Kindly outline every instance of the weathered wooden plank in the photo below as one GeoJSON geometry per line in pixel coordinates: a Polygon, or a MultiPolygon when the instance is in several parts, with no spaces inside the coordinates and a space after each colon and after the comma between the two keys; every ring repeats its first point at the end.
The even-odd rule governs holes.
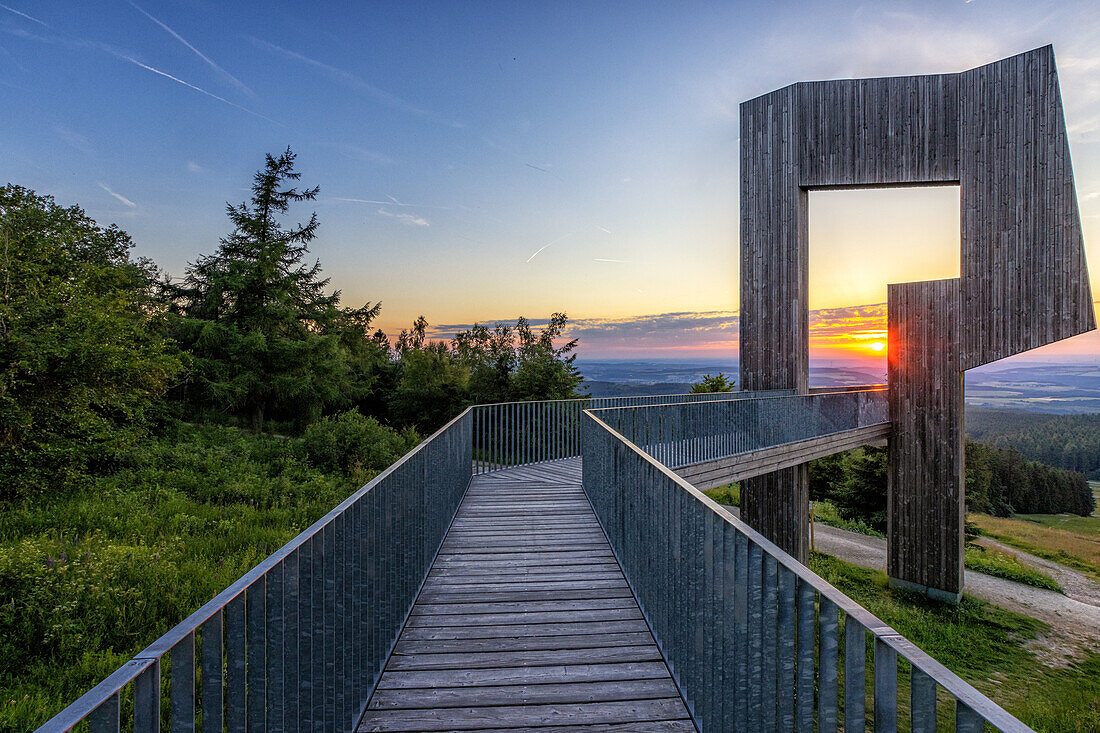
{"type": "Polygon", "coordinates": [[[567,649],[517,650],[490,652],[446,653],[420,653],[392,656],[387,665],[387,670],[398,671],[415,670],[466,669],[495,669],[503,667],[596,664],[631,662],[662,661],[662,656],[654,643],[637,646],[588,647],[567,649]]]}
{"type": "Polygon", "coordinates": [[[428,640],[402,639],[395,647],[394,654],[506,651],[565,649],[622,646],[635,646],[649,644],[653,638],[646,632],[628,632],[624,633],[600,633],[568,635],[551,637],[539,636],[526,636],[500,637],[489,639],[460,639],[428,640]]]}
{"type": "Polygon", "coordinates": [[[498,591],[470,590],[465,589],[451,590],[452,587],[442,587],[442,590],[432,590],[427,587],[420,592],[420,601],[427,603],[485,603],[541,601],[577,601],[601,598],[633,598],[625,581],[621,581],[615,586],[607,588],[587,588],[583,578],[576,578],[576,587],[542,590],[518,591],[498,591]]]}
{"type": "Polygon", "coordinates": [[[680,697],[650,700],[519,705],[460,708],[448,708],[446,717],[442,719],[437,710],[405,710],[369,711],[360,727],[359,731],[445,731],[457,728],[469,730],[500,728],[502,726],[520,726],[528,728],[551,726],[581,726],[586,724],[647,722],[657,720],[682,720],[686,716],[680,697]]]}
{"type": "Polygon", "coordinates": [[[613,621],[525,624],[518,626],[461,626],[406,628],[402,633],[401,639],[450,639],[473,638],[500,638],[520,636],[530,637],[581,634],[594,634],[649,631],[644,620],[613,621]]]}
{"type": "Polygon", "coordinates": [[[666,698],[673,698],[679,695],[671,679],[645,679],[639,680],[607,681],[529,685],[488,686],[448,688],[418,688],[381,691],[371,699],[370,709],[401,709],[471,707],[501,705],[524,705],[544,703],[619,701],[666,698]]]}
{"type": "Polygon", "coordinates": [[[446,603],[418,601],[412,612],[412,617],[439,615],[445,616],[477,614],[481,613],[510,614],[548,612],[562,612],[630,609],[638,607],[633,597],[619,598],[591,598],[560,600],[518,601],[502,601],[462,603],[446,603]]]}

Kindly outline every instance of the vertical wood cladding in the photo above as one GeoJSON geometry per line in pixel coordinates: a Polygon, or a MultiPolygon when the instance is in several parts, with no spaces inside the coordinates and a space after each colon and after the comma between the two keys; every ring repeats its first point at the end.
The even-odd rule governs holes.
{"type": "MultiPolygon", "coordinates": [[[[742,389],[808,389],[808,190],[821,188],[959,183],[961,194],[961,276],[953,285],[919,284],[918,290],[890,290],[903,312],[896,323],[926,344],[935,341],[939,361],[917,349],[897,344],[890,377],[892,419],[899,427],[891,451],[891,575],[952,593],[961,589],[956,539],[961,536],[962,490],[948,477],[961,475],[963,455],[944,446],[924,455],[936,465],[917,465],[913,456],[930,449],[926,438],[939,430],[950,444],[961,431],[961,371],[1096,328],[1080,223],[1052,47],[1048,46],[962,73],[798,83],[741,104],[741,219],[740,372],[742,389]],[[954,508],[935,515],[893,515],[936,491],[954,508]],[[943,288],[954,288],[954,307],[932,304],[943,288]],[[920,330],[929,318],[936,322],[940,336],[920,330]],[[910,559],[939,564],[928,570],[918,568],[910,559]],[[930,585],[919,578],[933,578],[953,585],[930,585]],[[928,378],[917,378],[917,369],[930,369],[928,378]]],[[[742,487],[748,521],[783,548],[798,550],[806,543],[804,466],[749,480],[742,487]]]]}
{"type": "Polygon", "coordinates": [[[741,388],[747,390],[783,389],[808,390],[808,193],[799,186],[798,161],[796,86],[791,86],[741,104],[741,263],[742,283],[740,295],[741,388]]]}
{"type": "Polygon", "coordinates": [[[962,369],[968,369],[1096,328],[1087,273],[1082,232],[1053,52],[1049,46],[959,74],[959,164],[961,193],[962,293],[968,323],[962,341],[962,369]]]}
{"type": "Polygon", "coordinates": [[[964,494],[962,425],[963,381],[958,357],[960,280],[953,279],[888,285],[888,398],[893,429],[889,442],[888,493],[888,575],[926,588],[954,593],[962,588],[964,494]]]}
{"type": "Polygon", "coordinates": [[[807,565],[809,557],[808,491],[808,464],[794,466],[740,481],[741,518],[751,526],[793,557],[807,565]]]}

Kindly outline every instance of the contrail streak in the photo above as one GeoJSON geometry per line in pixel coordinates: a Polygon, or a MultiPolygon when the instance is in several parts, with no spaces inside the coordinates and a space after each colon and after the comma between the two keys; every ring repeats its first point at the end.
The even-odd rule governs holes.
{"type": "Polygon", "coordinates": [[[109,51],[113,55],[153,73],[159,75],[207,96],[247,113],[281,126],[286,126],[273,119],[235,103],[225,98],[210,92],[170,74],[143,63],[125,54],[109,51]]]}
{"type": "Polygon", "coordinates": [[[23,12],[17,10],[2,4],[0,4],[0,8],[38,24],[48,29],[53,30],[51,26],[44,22],[23,12]]]}
{"type": "Polygon", "coordinates": [[[216,71],[240,89],[249,95],[254,96],[253,91],[242,82],[224,69],[196,48],[173,29],[146,11],[131,0],[130,5],[159,26],[190,50],[216,71]]]}

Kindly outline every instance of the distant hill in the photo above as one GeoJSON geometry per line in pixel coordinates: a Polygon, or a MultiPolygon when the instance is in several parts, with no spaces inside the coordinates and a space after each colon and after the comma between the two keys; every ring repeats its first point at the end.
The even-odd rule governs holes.
{"type": "Polygon", "coordinates": [[[669,382],[645,384],[630,384],[614,382],[585,380],[583,386],[588,388],[588,395],[594,397],[615,397],[684,394],[690,391],[691,383],[669,382]]]}
{"type": "Polygon", "coordinates": [[[965,421],[966,433],[971,439],[999,447],[1014,448],[1027,458],[1053,466],[1081,472],[1094,479],[1100,479],[1100,413],[1063,415],[972,407],[967,407],[965,421]]]}

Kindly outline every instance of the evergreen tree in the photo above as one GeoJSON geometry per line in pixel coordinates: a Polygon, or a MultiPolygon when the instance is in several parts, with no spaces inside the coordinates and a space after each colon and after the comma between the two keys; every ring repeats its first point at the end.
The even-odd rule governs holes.
{"type": "Polygon", "coordinates": [[[690,393],[711,393],[730,392],[734,391],[735,385],[735,381],[729,379],[720,371],[717,375],[706,374],[701,381],[691,385],[690,393]]]}
{"type": "Polygon", "coordinates": [[[174,312],[179,316],[174,322],[176,339],[194,353],[197,381],[185,398],[196,406],[219,409],[248,419],[259,432],[270,414],[304,423],[317,417],[326,404],[347,404],[351,391],[345,350],[340,347],[349,318],[369,321],[377,311],[350,311],[339,309],[339,292],[325,293],[329,280],[321,277],[320,262],[305,263],[309,242],[315,238],[319,220],[313,213],[307,223],[285,228],[279,221],[293,203],[316,199],[319,187],[301,190],[290,184],[299,180],[294,154],[289,148],[277,157],[267,154],[265,166],[254,175],[251,199],[238,205],[227,204],[227,213],[235,229],[221,241],[218,251],[189,265],[182,286],[167,286],[174,312]]]}

